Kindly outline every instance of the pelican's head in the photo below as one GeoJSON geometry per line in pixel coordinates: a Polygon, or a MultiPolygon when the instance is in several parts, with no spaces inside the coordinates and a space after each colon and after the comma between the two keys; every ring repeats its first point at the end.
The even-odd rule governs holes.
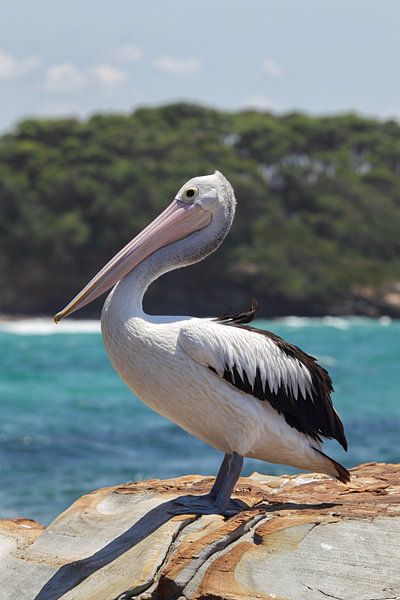
{"type": "Polygon", "coordinates": [[[179,266],[197,262],[216,249],[222,242],[229,230],[233,220],[236,203],[233,190],[228,180],[217,170],[213,175],[192,178],[179,190],[172,203],[149,225],[112,258],[74,298],[64,309],[56,314],[54,318],[56,323],[91,302],[110,289],[147,258],[160,250],[173,248],[175,255],[179,256],[179,266]]]}

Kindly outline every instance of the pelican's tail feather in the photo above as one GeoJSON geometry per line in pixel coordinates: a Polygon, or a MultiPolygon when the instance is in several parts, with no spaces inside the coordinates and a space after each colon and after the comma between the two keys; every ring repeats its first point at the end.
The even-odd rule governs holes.
{"type": "Polygon", "coordinates": [[[334,472],[333,476],[343,483],[349,483],[351,475],[349,471],[342,465],[333,459],[317,448],[313,447],[313,449],[329,461],[334,468],[334,472]]]}

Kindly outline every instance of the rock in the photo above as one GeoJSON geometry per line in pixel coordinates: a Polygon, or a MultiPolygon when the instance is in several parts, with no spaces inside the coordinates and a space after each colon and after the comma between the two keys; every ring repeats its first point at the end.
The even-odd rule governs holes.
{"type": "Polygon", "coordinates": [[[42,532],[44,530],[44,526],[30,519],[5,519],[0,521],[0,559],[8,555],[12,552],[20,552],[33,543],[42,532]]]}
{"type": "Polygon", "coordinates": [[[354,286],[351,293],[347,297],[337,308],[340,314],[350,314],[365,315],[373,318],[384,316],[388,316],[392,318],[399,318],[400,314],[400,282],[391,282],[379,287],[365,286],[354,286]]]}
{"type": "Polygon", "coordinates": [[[0,520],[0,600],[126,600],[130,599],[231,600],[259,599],[322,600],[329,598],[348,600],[386,600],[400,598],[400,465],[370,463],[353,469],[351,482],[347,487],[323,475],[309,474],[275,477],[256,474],[240,480],[234,494],[250,507],[229,520],[218,516],[197,517],[188,515],[170,518],[168,508],[172,499],[188,492],[205,493],[213,482],[210,477],[190,476],[164,481],[155,480],[101,489],[80,498],[46,528],[29,520],[0,520]]]}

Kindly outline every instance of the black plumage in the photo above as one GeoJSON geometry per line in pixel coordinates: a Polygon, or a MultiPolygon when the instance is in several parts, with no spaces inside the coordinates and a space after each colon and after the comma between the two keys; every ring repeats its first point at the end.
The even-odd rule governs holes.
{"type": "Polygon", "coordinates": [[[249,308],[245,311],[240,312],[236,313],[232,313],[228,312],[216,318],[215,321],[225,324],[244,324],[248,323],[252,321],[256,318],[259,308],[259,304],[257,300],[253,299],[250,304],[249,308]]]}
{"type": "Polygon", "coordinates": [[[274,343],[281,352],[304,365],[310,373],[312,382],[311,390],[307,390],[305,398],[299,391],[296,399],[290,386],[282,382],[277,391],[272,390],[267,379],[264,388],[262,381],[259,367],[257,367],[254,384],[250,383],[248,376],[245,372],[241,375],[237,364],[230,368],[226,364],[223,375],[224,379],[242,391],[252,395],[262,401],[267,401],[283,416],[289,425],[319,441],[323,437],[336,439],[347,451],[347,442],[342,423],[332,404],[331,395],[333,388],[331,379],[327,371],[318,364],[316,359],[272,332],[261,330],[245,324],[249,322],[257,315],[258,303],[253,300],[248,310],[242,313],[226,314],[216,320],[222,325],[240,328],[258,335],[264,336],[274,343]]]}

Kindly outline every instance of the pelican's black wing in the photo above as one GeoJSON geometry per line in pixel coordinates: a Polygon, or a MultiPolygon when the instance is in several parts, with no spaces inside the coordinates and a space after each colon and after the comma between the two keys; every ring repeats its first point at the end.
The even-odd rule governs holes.
{"type": "Polygon", "coordinates": [[[347,442],[342,423],[332,404],[331,395],[333,390],[331,378],[326,370],[320,366],[315,358],[273,333],[244,324],[254,318],[258,307],[254,301],[247,312],[221,316],[216,320],[193,319],[180,330],[179,342],[183,349],[195,360],[238,389],[262,401],[266,401],[283,416],[289,425],[317,440],[323,437],[336,439],[347,451],[347,442]]]}

